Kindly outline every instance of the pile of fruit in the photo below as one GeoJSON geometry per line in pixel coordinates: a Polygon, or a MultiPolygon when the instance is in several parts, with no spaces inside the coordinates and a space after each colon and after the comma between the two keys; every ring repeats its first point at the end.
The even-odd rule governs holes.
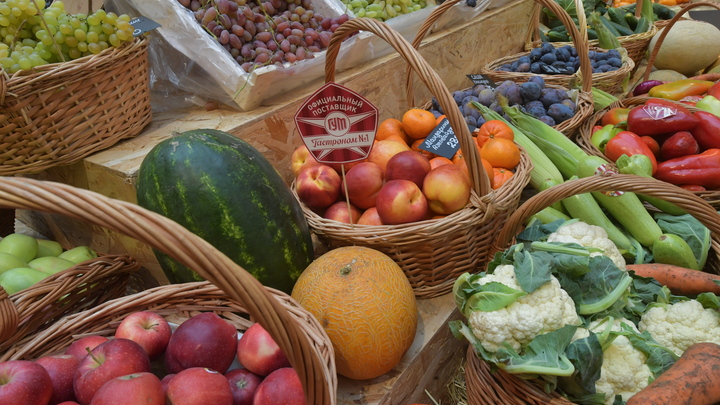
{"type": "Polygon", "coordinates": [[[96,335],[87,335],[76,340],[62,353],[44,356],[34,360],[13,360],[0,363],[0,375],[3,381],[0,392],[0,403],[87,405],[115,405],[120,397],[127,404],[163,405],[167,403],[180,404],[247,405],[305,405],[305,397],[299,377],[280,348],[261,325],[255,323],[239,337],[235,326],[212,312],[204,312],[193,316],[175,328],[161,316],[151,311],[137,311],[126,316],[117,327],[112,338],[96,335]]]}
{"type": "MultiPolygon", "coordinates": [[[[513,81],[507,80],[495,87],[483,85],[477,85],[469,89],[453,92],[453,97],[457,105],[461,110],[471,132],[475,131],[484,124],[485,120],[480,113],[478,109],[472,106],[473,101],[489,107],[500,114],[503,114],[502,108],[498,101],[498,94],[506,98],[509,106],[517,106],[551,126],[561,124],[575,115],[577,107],[566,90],[558,88],[546,87],[544,79],[540,76],[532,76],[524,83],[519,84],[513,81]]],[[[430,111],[437,117],[443,115],[442,109],[434,97],[431,103],[430,111]]]]}
{"type": "Polygon", "coordinates": [[[65,251],[58,242],[44,239],[37,239],[29,235],[13,233],[0,240],[0,284],[8,294],[13,294],[29,287],[51,275],[72,267],[80,263],[97,257],[96,252],[86,246],[79,246],[65,251]]]}
{"type": "MultiPolygon", "coordinates": [[[[576,49],[570,45],[566,45],[562,47],[556,48],[550,43],[544,42],[540,47],[532,49],[528,55],[522,56],[517,60],[510,63],[504,64],[495,69],[496,71],[513,72],[529,72],[537,74],[573,74],[579,70],[580,64],[576,49]]],[[[616,49],[612,49],[605,52],[591,50],[588,54],[594,74],[615,71],[622,67],[623,63],[620,54],[616,49]]]]}
{"type": "Polygon", "coordinates": [[[0,3],[0,66],[11,73],[51,63],[63,62],[98,53],[111,46],[117,46],[126,41],[132,40],[134,28],[129,24],[130,18],[127,14],[120,15],[100,9],[90,14],[70,14],[65,11],[63,1],[53,1],[47,8],[45,0],[8,0],[0,3]]]}
{"type": "Polygon", "coordinates": [[[314,54],[327,48],[331,36],[338,26],[349,19],[347,13],[337,17],[326,17],[314,12],[310,0],[272,0],[268,1],[226,0],[177,0],[180,4],[192,11],[197,21],[248,73],[258,67],[273,64],[279,65],[314,58],[314,54]]]}
{"type": "MultiPolygon", "coordinates": [[[[471,186],[467,172],[468,168],[460,150],[450,159],[419,148],[427,136],[439,125],[444,125],[444,116],[436,117],[428,111],[420,109],[409,109],[400,120],[389,118],[380,124],[372,150],[365,160],[347,164],[344,168],[339,165],[322,164],[316,161],[304,145],[297,148],[292,155],[293,171],[295,175],[295,190],[300,200],[308,207],[325,218],[347,223],[366,225],[394,225],[442,217],[453,213],[465,207],[470,200],[471,186]],[[344,200],[346,193],[349,201],[344,200]]],[[[490,178],[492,187],[496,190],[513,175],[513,169],[520,163],[520,151],[513,141],[513,132],[504,122],[490,121],[482,125],[474,135],[474,144],[480,152],[484,169],[490,178]]]]}
{"type": "Polygon", "coordinates": [[[367,0],[341,0],[351,10],[356,17],[365,17],[374,18],[381,21],[385,21],[396,16],[409,13],[420,10],[435,4],[435,0],[408,0],[404,1],[398,0],[373,0],[370,2],[367,0]]]}

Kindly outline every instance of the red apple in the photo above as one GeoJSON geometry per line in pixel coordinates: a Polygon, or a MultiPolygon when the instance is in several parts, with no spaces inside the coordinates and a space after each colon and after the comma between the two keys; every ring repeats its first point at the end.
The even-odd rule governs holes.
{"type": "Polygon", "coordinates": [[[430,171],[424,180],[422,190],[427,199],[430,210],[435,213],[445,215],[453,213],[465,207],[469,201],[471,193],[471,185],[468,176],[458,166],[452,165],[442,165],[430,171]]]}
{"type": "Polygon", "coordinates": [[[163,390],[163,391],[166,395],[167,391],[167,388],[169,384],[169,382],[178,374],[167,374],[161,379],[161,383],[163,390]]]}
{"type": "Polygon", "coordinates": [[[231,324],[214,313],[206,312],[194,316],[181,324],[172,335],[166,349],[165,356],[165,362],[168,373],[178,373],[184,369],[194,367],[206,367],[223,373],[227,371],[235,357],[238,341],[236,328],[231,324]]]}
{"type": "Polygon", "coordinates": [[[297,147],[293,152],[291,156],[291,168],[293,176],[297,177],[298,174],[303,168],[319,164],[312,155],[307,147],[303,143],[303,145],[297,147]]]}
{"type": "Polygon", "coordinates": [[[373,225],[377,226],[379,225],[383,225],[382,221],[377,212],[377,207],[371,207],[364,211],[358,220],[356,224],[363,225],[373,225]]]}
{"type": "Polygon", "coordinates": [[[346,172],[345,181],[342,188],[343,191],[347,190],[347,194],[350,201],[353,205],[360,209],[366,209],[375,206],[375,202],[377,194],[384,184],[383,170],[378,164],[371,162],[362,162],[346,172]]]}
{"type": "Polygon", "coordinates": [[[368,156],[367,160],[378,164],[385,172],[387,163],[394,155],[403,151],[411,150],[407,144],[390,139],[387,139],[374,142],[373,146],[368,156]]]}
{"type": "Polygon", "coordinates": [[[150,361],[144,349],[137,343],[131,340],[122,338],[109,340],[94,348],[80,363],[74,376],[74,390],[78,402],[84,405],[89,405],[93,397],[103,384],[117,377],[140,372],[150,372],[150,361]]]}
{"type": "Polygon", "coordinates": [[[337,201],[341,190],[341,178],[339,174],[329,166],[322,164],[307,167],[301,170],[298,174],[295,186],[298,197],[304,204],[313,209],[323,209],[328,207],[332,204],[337,201]]]}
{"type": "Polygon", "coordinates": [[[0,404],[15,405],[43,405],[48,404],[52,395],[52,382],[50,376],[44,367],[31,361],[21,360],[13,360],[0,363],[0,404]]]}
{"type": "Polygon", "coordinates": [[[247,329],[238,342],[237,351],[237,358],[241,365],[252,372],[261,376],[266,376],[276,369],[290,366],[289,360],[277,344],[270,335],[259,323],[255,323],[247,329]]]}
{"type": "Polygon", "coordinates": [[[115,338],[124,338],[132,340],[141,345],[146,351],[151,360],[158,358],[164,352],[172,334],[172,331],[168,323],[162,316],[150,311],[141,311],[132,313],[123,319],[123,320],[117,328],[115,334],[115,338]]]}
{"type": "Polygon", "coordinates": [[[278,369],[271,373],[262,381],[257,389],[254,400],[253,405],[275,405],[279,404],[288,405],[304,405],[306,402],[301,382],[296,372],[293,368],[288,367],[278,369]]]}
{"type": "Polygon", "coordinates": [[[153,374],[148,372],[141,372],[118,377],[110,380],[103,384],[93,397],[90,405],[165,405],[165,395],[159,378],[153,374]]]}
{"type": "Polygon", "coordinates": [[[380,191],[377,198],[376,205],[377,211],[383,223],[389,225],[400,224],[418,221],[426,218],[428,214],[428,202],[419,187],[413,182],[409,180],[391,180],[386,183],[380,191]]]}
{"type": "Polygon", "coordinates": [[[45,368],[51,378],[52,384],[52,396],[50,402],[51,405],[57,404],[66,401],[75,401],[75,397],[73,385],[73,378],[79,364],[79,360],[74,355],[52,355],[39,358],[34,361],[45,368]]]}
{"type": "Polygon", "coordinates": [[[96,335],[92,335],[81,338],[74,342],[65,350],[64,354],[72,355],[76,357],[79,363],[88,353],[87,349],[91,350],[103,343],[108,341],[107,337],[96,335]]]}
{"type": "Polygon", "coordinates": [[[423,181],[425,177],[431,170],[431,166],[428,158],[416,151],[410,150],[395,154],[387,163],[385,174],[386,181],[401,179],[413,181],[418,187],[422,188],[423,181]]]}
{"type": "Polygon", "coordinates": [[[351,223],[356,224],[358,221],[362,213],[363,212],[352,204],[348,205],[346,201],[338,201],[327,208],[323,216],[324,218],[350,224],[351,223]]]}
{"type": "Polygon", "coordinates": [[[238,369],[231,370],[224,374],[230,385],[233,398],[233,405],[252,405],[254,396],[257,389],[263,378],[244,368],[240,368],[238,369]]]}
{"type": "Polygon", "coordinates": [[[207,368],[197,367],[193,367],[180,371],[170,382],[168,386],[166,398],[173,405],[233,405],[233,397],[230,386],[226,377],[216,371],[207,368]]]}

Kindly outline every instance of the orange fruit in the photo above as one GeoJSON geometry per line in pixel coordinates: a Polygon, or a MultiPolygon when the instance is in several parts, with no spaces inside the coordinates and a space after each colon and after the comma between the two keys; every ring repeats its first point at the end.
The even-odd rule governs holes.
{"type": "Polygon", "coordinates": [[[431,159],[437,156],[437,155],[429,151],[419,148],[420,145],[424,142],[425,138],[421,138],[416,140],[415,140],[411,143],[410,148],[415,151],[419,152],[429,159],[431,159]]]}
{"type": "Polygon", "coordinates": [[[410,140],[408,136],[405,132],[402,127],[402,122],[394,118],[388,118],[379,125],[376,133],[375,140],[379,141],[391,138],[394,139],[401,139],[404,143],[409,144],[410,140]]]}
{"type": "Polygon", "coordinates": [[[513,169],[520,163],[520,149],[513,141],[503,138],[496,138],[487,141],[482,147],[480,151],[481,157],[486,160],[495,168],[513,169]]]}
{"type": "Polygon", "coordinates": [[[430,159],[431,169],[433,169],[439,166],[447,164],[454,164],[453,161],[447,158],[441,156],[437,156],[437,157],[430,159]]]}
{"type": "Polygon", "coordinates": [[[440,124],[441,121],[445,118],[446,118],[446,114],[445,116],[444,114],[439,116],[436,119],[436,126],[440,124]]]}
{"type": "Polygon", "coordinates": [[[396,367],[414,340],[417,329],[418,308],[411,285],[402,269],[388,256],[378,250],[357,246],[347,246],[331,250],[320,256],[305,269],[296,282],[291,295],[305,309],[315,317],[327,333],[335,352],[335,360],[338,374],[353,379],[362,380],[381,376],[396,367]]]}
{"type": "Polygon", "coordinates": [[[490,177],[491,181],[491,186],[494,191],[499,188],[509,180],[514,174],[511,170],[503,168],[493,168],[493,175],[490,177]]]}
{"type": "Polygon", "coordinates": [[[409,137],[413,139],[418,139],[426,137],[436,126],[436,118],[431,112],[423,109],[414,108],[406,111],[402,118],[402,127],[409,137]]]}
{"type": "Polygon", "coordinates": [[[514,140],[514,132],[505,122],[498,120],[490,120],[481,125],[481,126],[478,130],[476,141],[477,145],[481,148],[488,140],[498,138],[503,138],[511,140],[514,140]]]}

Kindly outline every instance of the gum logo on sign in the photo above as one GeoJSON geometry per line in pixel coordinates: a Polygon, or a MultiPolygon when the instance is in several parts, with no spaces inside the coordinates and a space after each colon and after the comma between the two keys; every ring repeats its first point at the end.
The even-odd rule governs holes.
{"type": "Polygon", "coordinates": [[[295,123],[307,148],[317,161],[323,163],[347,163],[365,159],[368,155],[372,147],[378,123],[378,109],[360,95],[333,82],[326,84],[306,100],[295,115],[295,123]]]}

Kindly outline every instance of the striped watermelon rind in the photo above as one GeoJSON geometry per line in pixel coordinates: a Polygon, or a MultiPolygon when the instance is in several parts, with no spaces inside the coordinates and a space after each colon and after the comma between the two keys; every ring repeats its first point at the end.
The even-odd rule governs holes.
{"type": "MultiPolygon", "coordinates": [[[[313,248],[309,227],[299,204],[277,171],[259,151],[244,141],[222,131],[206,129],[200,129],[181,133],[157,144],[144,159],[139,169],[136,188],[138,205],[172,219],[211,244],[253,275],[264,285],[290,293],[297,278],[313,259],[313,248]]],[[[201,280],[198,274],[161,252],[155,251],[157,259],[170,282],[177,283],[201,280]]]]}

